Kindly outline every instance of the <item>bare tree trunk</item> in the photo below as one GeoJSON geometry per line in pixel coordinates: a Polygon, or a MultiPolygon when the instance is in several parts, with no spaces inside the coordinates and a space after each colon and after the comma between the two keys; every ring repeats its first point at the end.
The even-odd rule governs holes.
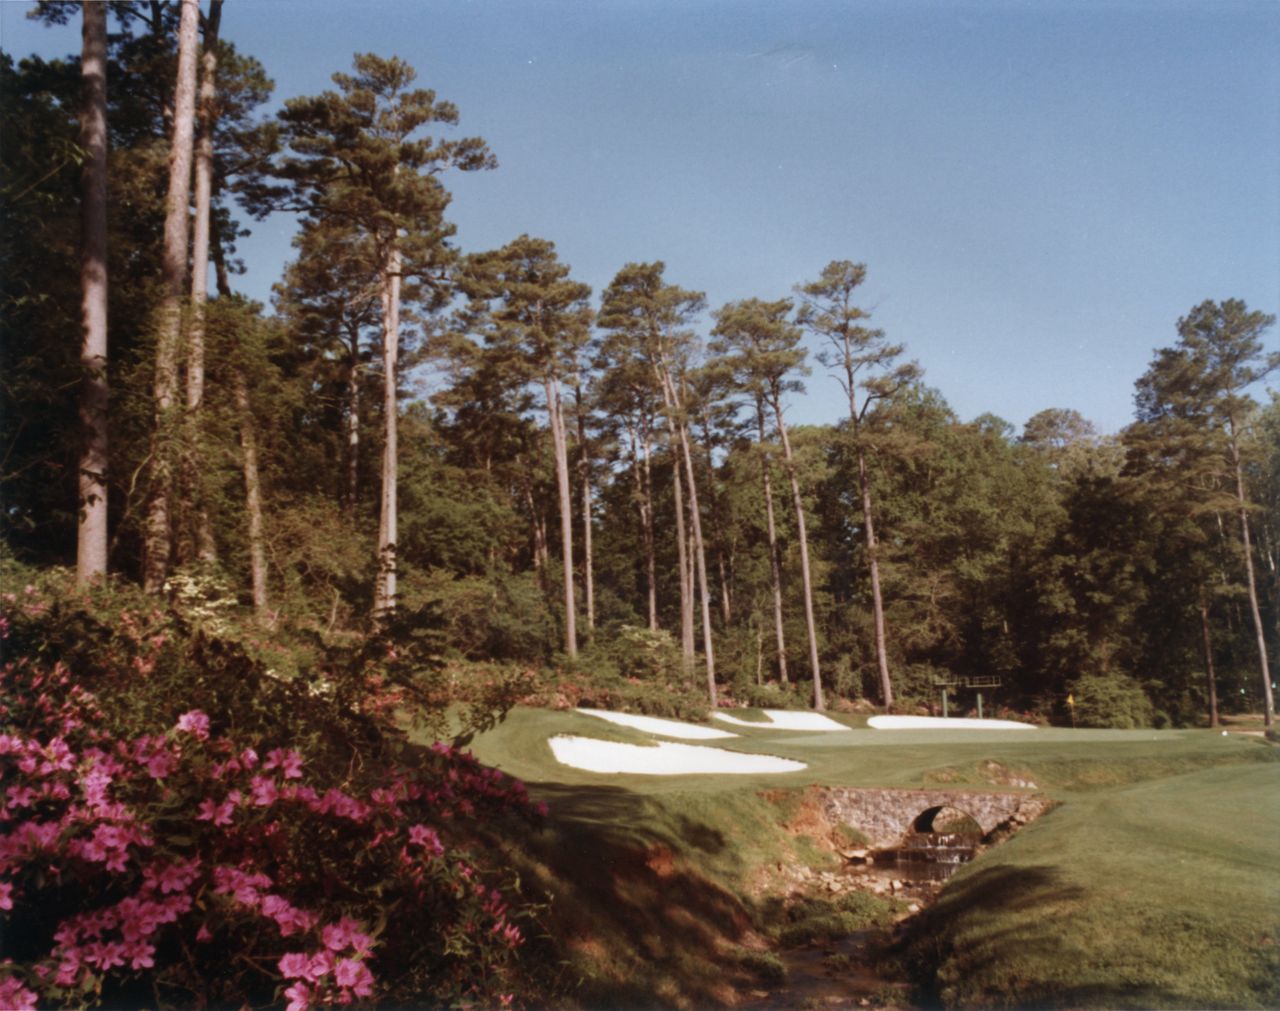
{"type": "Polygon", "coordinates": [[[577,656],[576,605],[574,587],[572,532],[572,502],[568,469],[566,437],[559,381],[549,374],[544,380],[548,414],[552,434],[560,509],[563,583],[563,599],[565,614],[565,653],[571,660],[577,656]]]}
{"type": "Polygon", "coordinates": [[[580,381],[575,379],[574,389],[577,436],[580,455],[579,462],[581,485],[583,536],[583,583],[584,587],[587,633],[589,638],[594,631],[595,619],[593,565],[593,507],[590,462],[588,456],[584,416],[580,381]]]}
{"type": "Polygon", "coordinates": [[[757,415],[761,455],[762,487],[766,510],[767,532],[774,619],[776,654],[780,682],[785,685],[789,682],[787,666],[784,614],[781,581],[781,568],[771,487],[770,465],[765,445],[764,407],[762,403],[757,402],[757,415]]]}
{"type": "Polygon", "coordinates": [[[1207,688],[1208,695],[1210,727],[1215,729],[1219,724],[1216,688],[1216,682],[1210,634],[1209,615],[1207,603],[1202,591],[1199,602],[1199,612],[1201,624],[1203,650],[1205,660],[1207,688]]]}
{"type": "Polygon", "coordinates": [[[243,369],[238,364],[233,371],[234,394],[239,422],[243,476],[245,488],[252,595],[255,614],[260,623],[266,623],[268,612],[267,572],[255,423],[243,369]]]}
{"type": "Polygon", "coordinates": [[[1242,464],[1233,431],[1230,445],[1235,474],[1236,489],[1246,574],[1246,584],[1258,651],[1260,671],[1264,690],[1264,725],[1269,728],[1274,724],[1275,716],[1274,699],[1271,684],[1264,627],[1260,612],[1252,556],[1252,549],[1242,464]]]}
{"type": "Polygon", "coordinates": [[[79,412],[82,442],[78,482],[79,517],[77,549],[77,585],[83,587],[106,575],[108,560],[108,384],[106,371],[108,348],[107,196],[107,37],[105,4],[87,3],[81,5],[83,15],[81,72],[83,91],[80,118],[80,145],[85,154],[81,180],[81,321],[82,337],[79,412]]]}
{"type": "Polygon", "coordinates": [[[640,517],[641,537],[645,563],[647,615],[649,631],[658,631],[656,583],[656,569],[650,465],[650,437],[646,420],[642,418],[638,425],[643,431],[643,436],[638,435],[636,427],[628,423],[627,427],[631,450],[633,478],[636,486],[636,502],[640,517]],[[641,456],[640,445],[643,445],[643,460],[641,456]]]}
{"type": "Polygon", "coordinates": [[[695,651],[693,598],[690,585],[690,567],[685,515],[685,506],[678,443],[674,430],[675,426],[671,423],[671,433],[670,450],[672,458],[672,475],[680,592],[681,633],[682,655],[687,674],[693,671],[695,651]]]}
{"type": "Polygon", "coordinates": [[[199,456],[202,428],[202,411],[205,375],[205,311],[207,299],[213,181],[214,134],[216,123],[218,38],[223,0],[212,0],[204,29],[197,114],[198,131],[194,155],[194,192],[195,210],[192,240],[191,311],[186,340],[186,429],[184,441],[184,484],[191,509],[197,559],[204,562],[216,561],[216,547],[201,477],[199,456]]]}
{"type": "Polygon", "coordinates": [[[697,485],[693,462],[693,456],[687,426],[680,424],[678,428],[688,487],[688,502],[697,578],[700,591],[701,614],[707,687],[711,707],[715,708],[717,704],[717,694],[715,676],[715,661],[709,585],[697,492],[697,485]]]}
{"type": "MultiPolygon", "coordinates": [[[[268,573],[265,550],[265,539],[256,428],[246,377],[242,366],[237,362],[232,371],[233,391],[240,434],[242,474],[245,487],[245,502],[250,563],[251,590],[256,619],[263,624],[269,623],[268,573]]],[[[230,298],[232,293],[221,244],[215,240],[212,246],[218,295],[222,298],[230,298]]]]}
{"type": "Polygon", "coordinates": [[[401,254],[393,239],[386,255],[381,275],[383,326],[384,403],[384,441],[378,548],[379,567],[374,604],[375,616],[383,616],[395,610],[397,590],[397,474],[398,458],[397,431],[398,412],[397,393],[397,374],[401,273],[401,254]]]}
{"type": "Polygon", "coordinates": [[[529,512],[532,555],[532,563],[537,574],[540,588],[545,595],[547,591],[547,576],[548,554],[546,544],[546,530],[536,503],[531,482],[525,481],[521,488],[525,504],[529,512]]]}
{"type": "Polygon", "coordinates": [[[809,557],[803,501],[795,469],[792,453],[780,403],[775,400],[773,404],[777,429],[783,446],[784,460],[791,487],[796,518],[800,553],[803,594],[810,659],[810,664],[814,687],[814,708],[820,711],[825,708],[821,679],[809,557]]]}
{"type": "Polygon", "coordinates": [[[732,589],[727,558],[723,548],[718,546],[716,552],[716,559],[723,627],[727,629],[731,626],[733,617],[732,596],[732,589]]]}
{"type": "Polygon", "coordinates": [[[716,521],[713,525],[713,538],[715,542],[715,554],[719,587],[722,627],[727,630],[733,623],[732,590],[727,560],[723,545],[725,540],[720,522],[723,513],[718,506],[720,496],[715,492],[715,475],[714,460],[710,442],[710,432],[708,424],[704,428],[704,446],[708,480],[711,484],[711,513],[716,521]]]}
{"type": "Polygon", "coordinates": [[[348,408],[347,429],[347,485],[345,494],[347,515],[351,519],[355,515],[359,492],[358,480],[359,476],[360,408],[360,353],[358,328],[352,325],[349,335],[349,355],[347,393],[348,408]]]}
{"type": "Polygon", "coordinates": [[[872,594],[874,627],[878,669],[880,678],[885,711],[891,713],[894,703],[893,692],[887,657],[885,622],[878,565],[878,547],[874,531],[869,476],[866,468],[863,448],[859,443],[857,450],[860,488],[863,512],[865,545],[867,552],[872,594]]]}
{"type": "Polygon", "coordinates": [[[178,388],[179,345],[188,253],[189,223],[188,216],[191,181],[199,10],[197,0],[182,0],[178,42],[178,64],[164,231],[163,272],[163,295],[159,310],[153,390],[155,418],[151,463],[151,497],[145,534],[144,589],[152,594],[161,591],[168,572],[172,542],[170,524],[175,433],[173,410],[178,388]]]}

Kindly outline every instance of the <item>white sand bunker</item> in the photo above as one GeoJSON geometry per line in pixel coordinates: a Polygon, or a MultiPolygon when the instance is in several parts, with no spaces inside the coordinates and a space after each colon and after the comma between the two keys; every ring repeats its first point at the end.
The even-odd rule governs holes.
{"type": "Polygon", "coordinates": [[[716,748],[659,741],[654,746],[641,746],[574,736],[556,736],[548,740],[557,761],[575,768],[600,773],[627,773],[647,775],[785,773],[806,769],[805,763],[772,756],[738,753],[716,748]]]}
{"type": "Polygon", "coordinates": [[[781,710],[761,710],[767,718],[767,722],[745,720],[718,712],[713,714],[714,718],[734,725],[759,729],[777,729],[811,731],[846,731],[850,728],[819,713],[813,712],[781,710]]]}
{"type": "Polygon", "coordinates": [[[687,739],[709,739],[730,738],[738,736],[728,731],[678,721],[595,709],[581,708],[577,712],[596,717],[613,723],[630,727],[652,734],[687,739]]]}
{"type": "Polygon", "coordinates": [[[877,729],[949,729],[1032,730],[1036,729],[1035,725],[1023,722],[997,719],[951,718],[916,716],[902,716],[884,715],[871,717],[868,721],[868,726],[877,729]]]}

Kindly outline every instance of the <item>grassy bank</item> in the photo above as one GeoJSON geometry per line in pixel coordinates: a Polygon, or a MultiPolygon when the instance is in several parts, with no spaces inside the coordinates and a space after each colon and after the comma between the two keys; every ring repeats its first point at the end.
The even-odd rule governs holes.
{"type": "MultiPolygon", "coordinates": [[[[784,937],[804,936],[779,901],[790,865],[834,862],[801,810],[804,787],[812,785],[985,788],[1028,782],[1062,802],[1057,809],[967,867],[915,924],[902,959],[921,983],[921,997],[957,1006],[1275,1006],[1276,957],[1280,766],[1275,749],[1254,739],[1192,731],[871,731],[808,734],[751,728],[715,745],[798,759],[809,767],[783,776],[603,776],[555,763],[546,739],[560,732],[642,744],[652,737],[573,713],[518,709],[498,728],[474,742],[478,758],[523,778],[552,811],[548,827],[520,859],[524,874],[553,898],[544,920],[556,987],[573,989],[583,1007],[710,1006],[736,1003],[775,968],[768,953],[784,937]]],[[[802,915],[851,928],[893,916],[893,903],[880,900],[849,909],[810,907],[802,915]]]]}
{"type": "Polygon", "coordinates": [[[1280,765],[1214,768],[1113,789],[1073,795],[1069,801],[957,875],[915,926],[910,947],[915,972],[929,996],[949,1006],[1007,1006],[1193,1008],[1280,1007],[1280,765]]]}

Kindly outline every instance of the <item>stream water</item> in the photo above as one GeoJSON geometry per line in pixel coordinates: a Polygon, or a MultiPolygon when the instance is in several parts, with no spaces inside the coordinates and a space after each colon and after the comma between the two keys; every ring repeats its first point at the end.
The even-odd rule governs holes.
{"type": "MultiPolygon", "coordinates": [[[[833,1009],[877,1008],[885,1011],[913,1009],[909,984],[882,971],[877,953],[888,933],[883,930],[862,930],[831,942],[800,947],[777,952],[787,969],[787,980],[773,990],[758,990],[740,1007],[762,1011],[766,1009],[833,1009]]],[[[892,895],[921,907],[933,899],[944,882],[976,854],[980,837],[969,833],[911,833],[899,846],[874,853],[870,861],[847,864],[844,873],[856,888],[892,895]]]]}

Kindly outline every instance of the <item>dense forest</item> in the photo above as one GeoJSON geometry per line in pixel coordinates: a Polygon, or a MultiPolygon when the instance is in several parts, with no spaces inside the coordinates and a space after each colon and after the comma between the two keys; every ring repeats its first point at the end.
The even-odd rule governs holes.
{"type": "Polygon", "coordinates": [[[938,706],[944,684],[963,707],[983,683],[988,702],[1067,725],[1212,725],[1220,711],[1273,708],[1269,661],[1280,642],[1280,397],[1265,386],[1280,357],[1266,347],[1274,317],[1218,292],[1186,310],[1136,381],[1134,422],[1109,436],[1068,407],[1048,405],[1019,431],[992,414],[962,422],[905,347],[878,328],[858,296],[869,267],[853,260],[814,265],[810,278],[778,278],[778,289],[718,307],[661,262],[625,262],[601,293],[575,280],[550,237],[517,236],[498,250],[468,250],[448,219],[453,174],[488,170],[501,187],[500,152],[460,128],[465,111],[416,84],[414,70],[399,59],[360,54],[323,94],[289,99],[271,116],[269,70],[220,35],[222,3],[112,3],[43,3],[38,15],[52,24],[83,25],[83,53],[58,60],[0,58],[0,286],[4,562],[10,573],[74,566],[81,587],[111,577],[167,599],[196,599],[237,621],[244,634],[286,644],[358,636],[409,614],[430,625],[441,657],[499,672],[543,672],[627,697],[640,708],[799,700],[813,705],[938,706]],[[237,239],[270,214],[296,220],[295,254],[267,307],[237,295],[237,239]],[[838,424],[789,427],[786,416],[814,369],[836,376],[848,397],[838,424]]]}

